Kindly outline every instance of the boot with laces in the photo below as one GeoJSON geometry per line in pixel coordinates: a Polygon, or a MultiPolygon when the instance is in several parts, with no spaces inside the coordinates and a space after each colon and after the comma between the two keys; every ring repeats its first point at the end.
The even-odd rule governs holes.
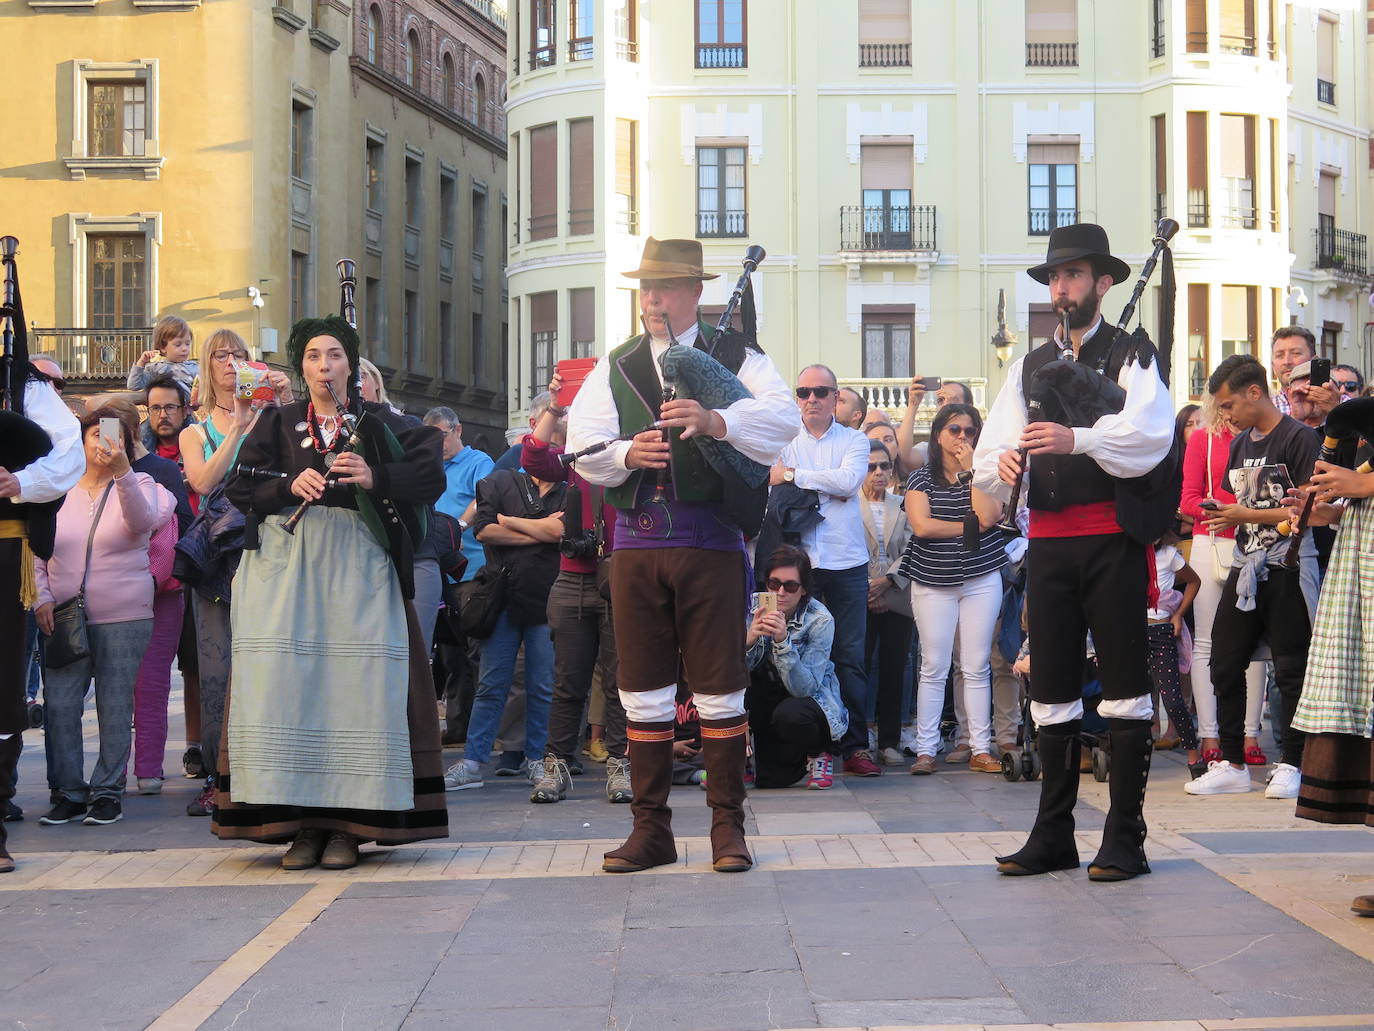
{"type": "Polygon", "coordinates": [[[606,763],[607,770],[606,791],[607,800],[613,803],[631,803],[634,797],[631,776],[629,759],[615,756],[608,756],[606,763]]]}
{"type": "Polygon", "coordinates": [[[571,777],[566,761],[558,756],[550,754],[541,761],[531,765],[531,779],[533,787],[530,799],[532,803],[554,803],[564,800],[571,787],[571,777]]]}

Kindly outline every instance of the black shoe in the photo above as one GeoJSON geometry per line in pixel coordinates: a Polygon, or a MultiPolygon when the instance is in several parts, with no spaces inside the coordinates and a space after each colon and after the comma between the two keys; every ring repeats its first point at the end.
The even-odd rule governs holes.
{"type": "Polygon", "coordinates": [[[3,817],[3,822],[18,822],[24,820],[24,813],[21,807],[15,804],[11,801],[7,801],[5,805],[5,809],[3,817]]]}
{"type": "Polygon", "coordinates": [[[585,772],[583,764],[577,758],[568,758],[567,763],[568,769],[571,776],[581,776],[585,772]]]}
{"type": "Polygon", "coordinates": [[[37,701],[31,701],[27,703],[27,711],[29,726],[32,729],[40,729],[44,726],[45,712],[43,704],[37,701]]]}
{"type": "Polygon", "coordinates": [[[40,818],[39,823],[46,825],[62,825],[84,816],[88,809],[86,803],[74,802],[64,797],[56,803],[51,811],[40,818]]]}
{"type": "Polygon", "coordinates": [[[525,757],[523,751],[506,751],[501,753],[495,765],[495,775],[499,777],[513,777],[518,776],[523,772],[525,757]]]}
{"type": "Polygon", "coordinates": [[[192,744],[187,747],[182,756],[182,763],[186,778],[201,779],[206,775],[202,753],[199,744],[192,744]]]}
{"type": "Polygon", "coordinates": [[[100,797],[92,804],[88,813],[82,823],[89,825],[108,825],[119,821],[122,817],[121,803],[115,799],[107,797],[100,797]]]}
{"type": "Polygon", "coordinates": [[[441,745],[444,747],[456,747],[466,744],[466,734],[452,733],[445,731],[441,738],[441,745]]]}
{"type": "Polygon", "coordinates": [[[59,789],[51,788],[49,798],[50,805],[56,805],[63,801],[64,797],[65,797],[59,789]]]}

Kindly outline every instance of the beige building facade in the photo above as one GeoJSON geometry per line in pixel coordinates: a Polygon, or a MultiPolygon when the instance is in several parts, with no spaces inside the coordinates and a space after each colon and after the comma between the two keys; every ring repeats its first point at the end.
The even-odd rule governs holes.
{"type": "MultiPolygon", "coordinates": [[[[904,407],[902,385],[913,373],[965,379],[983,404],[1001,383],[1004,365],[992,345],[1000,292],[1019,355],[1053,330],[1045,290],[1023,272],[1042,259],[1053,226],[1079,220],[1103,223],[1117,252],[1139,271],[1161,216],[1179,221],[1173,390],[1180,404],[1198,394],[1211,367],[1237,349],[1263,355],[1275,326],[1297,320],[1314,330],[1335,359],[1360,364],[1367,319],[1368,93],[1365,14],[1349,0],[1320,5],[1263,0],[1156,0],[1109,4],[1067,0],[880,0],[809,6],[783,0],[698,0],[668,5],[616,0],[521,0],[510,8],[509,144],[511,184],[511,408],[518,413],[558,358],[604,351],[633,329],[633,284],[617,273],[633,266],[646,234],[701,238],[709,268],[722,274],[702,298],[712,312],[723,303],[750,242],[770,251],[756,281],[761,341],[787,374],[819,360],[896,414],[904,407]]],[[[1158,277],[1139,310],[1157,337],[1158,277]]],[[[1114,323],[1129,297],[1130,283],[1110,293],[1103,311],[1114,323]]]]}
{"type": "Polygon", "coordinates": [[[153,321],[167,313],[188,319],[199,339],[221,325],[237,330],[266,361],[284,363],[286,334],[295,318],[339,310],[337,258],[357,261],[359,326],[365,353],[382,368],[394,401],[417,413],[439,402],[459,410],[469,439],[499,450],[505,420],[503,263],[505,31],[503,7],[483,0],[279,0],[228,0],[28,0],[0,8],[0,26],[12,57],[11,111],[25,113],[11,136],[0,211],[3,231],[21,238],[21,274],[35,349],[57,353],[78,390],[109,389],[148,342],[153,321]]]}

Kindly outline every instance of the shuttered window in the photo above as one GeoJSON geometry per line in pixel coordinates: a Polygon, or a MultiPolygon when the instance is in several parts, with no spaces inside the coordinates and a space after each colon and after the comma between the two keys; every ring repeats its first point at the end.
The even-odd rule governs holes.
{"type": "Polygon", "coordinates": [[[591,234],[594,230],[595,203],[594,198],[594,121],[590,118],[571,120],[568,124],[569,156],[569,235],[591,234]]]}
{"type": "Polygon", "coordinates": [[[859,0],[859,39],[861,43],[909,43],[911,39],[911,17],[910,0],[859,0]]]}
{"type": "Polygon", "coordinates": [[[1208,172],[1207,143],[1207,113],[1191,111],[1187,113],[1188,216],[1188,226],[1193,228],[1208,227],[1210,223],[1207,182],[1208,172]]]}
{"type": "Polygon", "coordinates": [[[1220,118],[1222,187],[1223,191],[1223,226],[1252,229],[1257,227],[1255,208],[1255,120],[1253,116],[1222,114],[1220,118]]]}
{"type": "Polygon", "coordinates": [[[1062,43],[1077,42],[1077,0],[1026,0],[1026,40],[1027,44],[1046,43],[1062,43]]]}
{"type": "Polygon", "coordinates": [[[615,187],[617,208],[616,212],[617,228],[631,234],[638,233],[637,193],[636,189],[637,137],[637,122],[617,118],[616,126],[615,187]]]}
{"type": "Polygon", "coordinates": [[[530,129],[530,166],[529,170],[530,206],[529,239],[536,240],[552,238],[557,235],[557,125],[550,124],[530,129]]]}
{"type": "Polygon", "coordinates": [[[592,357],[595,353],[595,288],[569,289],[570,339],[571,357],[576,358],[592,357]]]}
{"type": "Polygon", "coordinates": [[[1186,0],[1186,51],[1192,53],[1202,53],[1207,51],[1207,0],[1186,0]]]}
{"type": "Polygon", "coordinates": [[[546,389],[553,372],[556,351],[557,333],[557,293],[552,291],[529,295],[531,339],[531,368],[530,397],[546,389]]]}
{"type": "Polygon", "coordinates": [[[1220,48],[1223,52],[1254,56],[1256,52],[1256,36],[1254,0],[1222,0],[1220,12],[1220,48]]]}

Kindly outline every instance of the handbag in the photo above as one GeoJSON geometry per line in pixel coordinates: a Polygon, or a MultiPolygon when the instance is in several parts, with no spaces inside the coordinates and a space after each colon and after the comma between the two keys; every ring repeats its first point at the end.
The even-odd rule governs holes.
{"type": "Polygon", "coordinates": [[[152,535],[149,546],[149,558],[150,572],[154,580],[156,594],[172,593],[181,589],[181,583],[173,574],[173,565],[176,553],[175,546],[179,536],[176,518],[173,516],[157,530],[152,535]]]}
{"type": "Polygon", "coordinates": [[[505,598],[509,575],[508,569],[503,565],[489,563],[481,568],[473,578],[458,585],[458,629],[465,637],[482,640],[490,637],[494,630],[499,616],[505,606],[505,598]]]}
{"type": "Polygon", "coordinates": [[[82,580],[76,596],[53,607],[53,630],[44,643],[44,660],[47,667],[60,670],[90,656],[90,650],[84,601],[86,581],[91,563],[94,536],[113,484],[112,480],[106,487],[94,514],[87,541],[82,580]]]}

